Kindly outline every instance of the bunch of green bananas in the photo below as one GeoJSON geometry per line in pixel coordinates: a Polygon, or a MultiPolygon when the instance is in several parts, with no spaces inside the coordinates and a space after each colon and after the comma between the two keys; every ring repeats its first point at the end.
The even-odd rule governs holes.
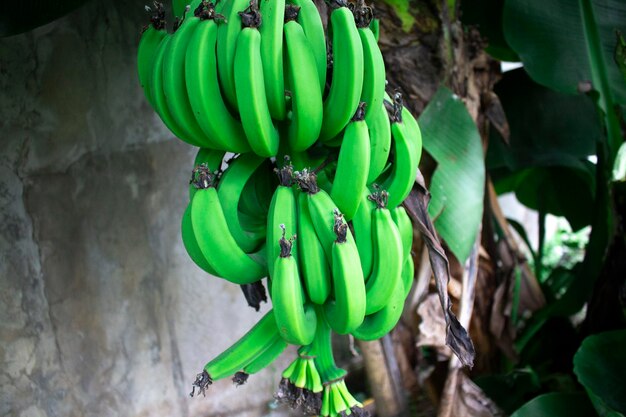
{"type": "Polygon", "coordinates": [[[308,414],[327,416],[364,415],[361,404],[352,397],[344,382],[346,372],[335,365],[331,344],[331,331],[369,341],[382,337],[396,325],[413,280],[414,268],[411,252],[414,227],[401,204],[412,188],[421,154],[421,134],[415,118],[404,107],[400,93],[385,94],[385,67],[378,44],[372,9],[362,1],[327,0],[331,9],[326,30],[313,0],[239,0],[194,0],[186,7],[176,0],[173,7],[184,13],[171,35],[166,33],[163,6],[156,2],[151,23],[143,32],[138,51],[139,77],[147,99],[168,128],[179,138],[199,148],[189,188],[189,203],[182,219],[182,239],[189,256],[204,271],[239,285],[257,285],[266,276],[273,308],[241,339],[206,365],[193,384],[202,394],[213,381],[231,376],[238,385],[274,361],[290,343],[300,346],[296,360],[285,370],[276,397],[308,414]]]}

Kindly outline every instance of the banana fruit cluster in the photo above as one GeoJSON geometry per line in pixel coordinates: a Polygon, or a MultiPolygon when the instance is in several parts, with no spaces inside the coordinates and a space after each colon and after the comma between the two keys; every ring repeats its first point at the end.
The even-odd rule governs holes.
{"type": "Polygon", "coordinates": [[[148,101],[175,136],[198,148],[189,189],[189,201],[181,223],[183,243],[193,263],[208,273],[239,285],[257,285],[266,277],[273,308],[241,339],[207,364],[197,377],[192,394],[205,391],[213,381],[229,377],[238,385],[270,364],[291,344],[300,346],[297,357],[284,372],[275,397],[312,416],[366,415],[360,403],[349,393],[344,380],[347,373],[334,364],[330,333],[349,334],[360,340],[376,340],[396,326],[413,281],[414,267],[411,254],[413,226],[402,204],[412,188],[421,154],[421,134],[417,123],[397,93],[387,94],[383,56],[377,44],[377,25],[371,8],[362,1],[328,0],[330,13],[326,29],[313,0],[192,0],[175,24],[173,33],[166,33],[163,6],[156,2],[150,25],[143,32],[138,51],[138,75],[148,101]]]}

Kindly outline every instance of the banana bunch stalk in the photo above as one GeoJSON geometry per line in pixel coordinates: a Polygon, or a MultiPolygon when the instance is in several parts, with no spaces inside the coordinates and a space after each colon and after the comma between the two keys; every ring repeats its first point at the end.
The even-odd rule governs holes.
{"type": "Polygon", "coordinates": [[[412,223],[401,204],[412,189],[421,155],[421,135],[417,122],[405,107],[400,92],[385,93],[385,64],[377,43],[378,27],[371,8],[363,1],[330,0],[327,28],[312,0],[174,0],[173,9],[181,15],[168,33],[163,4],[156,2],[148,10],[153,14],[140,39],[137,58],[139,80],[148,102],[175,137],[198,148],[189,185],[189,200],[181,221],[182,242],[191,260],[209,275],[240,285],[250,305],[256,308],[267,299],[262,279],[266,280],[272,308],[237,342],[207,363],[194,382],[192,394],[203,393],[214,381],[230,377],[237,386],[275,361],[290,343],[299,347],[297,356],[283,373],[275,398],[310,415],[333,416],[366,415],[345,384],[346,371],[335,366],[331,342],[331,333],[350,334],[360,340],[374,340],[388,333],[397,324],[413,281],[412,223]]]}

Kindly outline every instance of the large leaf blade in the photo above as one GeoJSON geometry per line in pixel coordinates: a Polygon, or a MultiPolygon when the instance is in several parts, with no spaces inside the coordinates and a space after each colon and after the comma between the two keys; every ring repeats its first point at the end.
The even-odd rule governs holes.
{"type": "Polygon", "coordinates": [[[476,127],[463,102],[447,88],[441,87],[423,112],[419,120],[422,132],[424,149],[437,161],[438,165],[432,177],[430,188],[432,199],[429,206],[429,215],[435,219],[435,225],[437,230],[459,261],[463,263],[468,257],[476,238],[483,211],[484,184],[485,178],[484,158],[480,136],[476,127]]]}
{"type": "Polygon", "coordinates": [[[616,43],[615,30],[626,31],[626,2],[619,0],[555,0],[547,2],[542,0],[507,0],[504,9],[504,31],[506,40],[521,58],[527,71],[535,81],[561,92],[575,94],[579,92],[580,83],[594,80],[592,72],[593,67],[603,65],[605,69],[597,69],[605,72],[614,99],[621,104],[626,104],[626,87],[617,65],[613,64],[613,56],[616,43]],[[594,44],[593,36],[597,36],[596,41],[600,44],[594,44]]]}
{"type": "Polygon", "coordinates": [[[536,397],[524,405],[511,415],[511,417],[592,417],[596,415],[592,406],[587,396],[582,393],[550,393],[536,397]]]}
{"type": "Polygon", "coordinates": [[[626,414],[626,384],[623,379],[626,374],[626,359],[624,355],[626,348],[626,330],[618,330],[590,336],[585,339],[574,358],[574,371],[582,385],[596,397],[596,401],[600,401],[607,409],[626,414]]]}
{"type": "Polygon", "coordinates": [[[622,140],[619,118],[615,104],[626,105],[626,86],[619,68],[614,61],[614,51],[617,43],[615,33],[626,29],[626,2],[619,0],[556,0],[548,2],[541,0],[507,0],[504,9],[504,30],[506,40],[523,61],[526,69],[534,80],[555,90],[567,93],[587,92],[590,87],[598,93],[598,105],[604,114],[608,140],[609,162],[613,159],[622,140]]]}

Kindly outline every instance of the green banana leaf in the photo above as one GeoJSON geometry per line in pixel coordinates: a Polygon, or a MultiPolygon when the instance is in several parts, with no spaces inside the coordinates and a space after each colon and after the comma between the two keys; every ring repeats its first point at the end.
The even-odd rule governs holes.
{"type": "Polygon", "coordinates": [[[434,158],[438,165],[432,177],[430,188],[432,199],[428,208],[431,218],[435,219],[435,227],[459,261],[463,264],[468,257],[476,239],[483,212],[484,185],[485,177],[484,157],[479,133],[463,102],[447,88],[441,86],[420,117],[419,122],[422,133],[424,149],[434,158]]]}
{"type": "Polygon", "coordinates": [[[626,33],[626,2],[622,0],[506,0],[504,8],[504,34],[508,43],[523,61],[525,69],[535,81],[562,93],[577,94],[581,91],[586,91],[589,82],[599,94],[599,106],[605,112],[611,155],[614,155],[621,140],[618,118],[614,104],[626,105],[626,84],[614,59],[614,52],[617,44],[616,29],[626,33]]]}
{"type": "Polygon", "coordinates": [[[522,68],[505,74],[495,88],[506,114],[510,130],[509,145],[505,144],[496,130],[492,128],[487,158],[487,165],[498,193],[513,191],[521,202],[531,208],[567,218],[573,229],[577,230],[591,223],[593,212],[595,185],[595,166],[586,159],[596,153],[596,145],[602,138],[601,122],[598,116],[593,102],[589,97],[581,95],[575,96],[556,92],[540,85],[530,79],[522,68]]]}
{"type": "Polygon", "coordinates": [[[0,37],[6,37],[29,31],[37,27],[51,22],[74,10],[87,1],[85,0],[25,0],[13,1],[3,0],[0,4],[0,37]]]}
{"type": "Polygon", "coordinates": [[[590,336],[585,339],[574,357],[574,371],[579,381],[588,391],[597,410],[603,415],[609,413],[617,413],[626,414],[626,359],[624,355],[626,351],[626,330],[618,330],[590,336]]]}
{"type": "Polygon", "coordinates": [[[583,393],[549,393],[537,397],[528,402],[512,414],[511,417],[592,417],[597,415],[594,410],[589,398],[583,393]]]}

